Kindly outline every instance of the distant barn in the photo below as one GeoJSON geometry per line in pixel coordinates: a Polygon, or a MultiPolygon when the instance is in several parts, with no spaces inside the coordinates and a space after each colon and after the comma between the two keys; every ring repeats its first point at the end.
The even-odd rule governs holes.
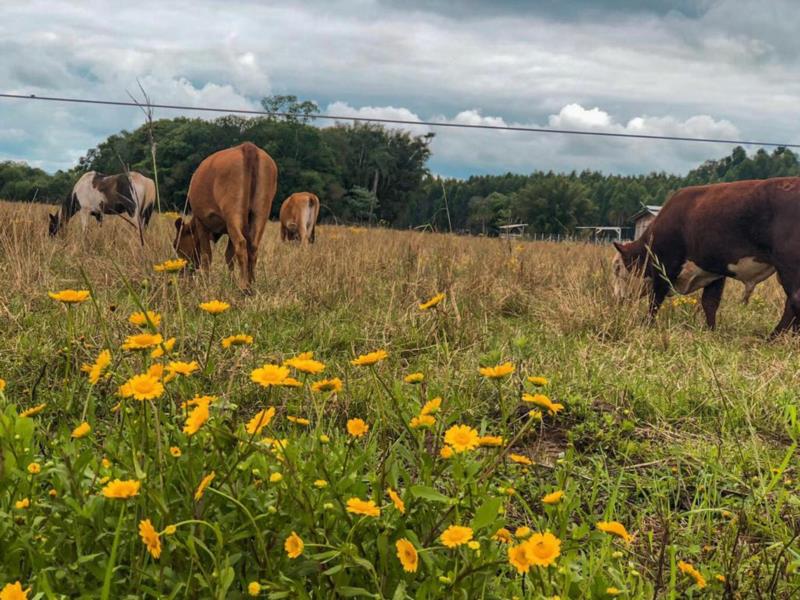
{"type": "Polygon", "coordinates": [[[631,220],[634,225],[634,239],[638,239],[660,212],[662,206],[652,205],[644,205],[642,209],[631,217],[631,220]]]}

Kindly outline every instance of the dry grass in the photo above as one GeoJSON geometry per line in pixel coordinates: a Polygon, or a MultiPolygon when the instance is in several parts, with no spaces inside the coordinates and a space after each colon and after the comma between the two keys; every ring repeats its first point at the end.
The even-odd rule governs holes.
{"type": "MultiPolygon", "coordinates": [[[[172,289],[170,278],[153,274],[152,265],[171,256],[172,223],[157,215],[142,248],[129,226],[109,217],[101,228],[93,221],[84,237],[76,220],[63,238],[48,239],[44,207],[0,204],[0,373],[26,398],[32,394],[37,376],[64,344],[62,312],[46,297],[46,290],[92,286],[98,309],[81,313],[76,327],[85,332],[85,359],[91,358],[107,336],[118,338],[122,330],[109,307],[124,316],[137,309],[137,299],[165,314],[178,314],[177,297],[188,315],[200,300],[218,298],[234,304],[225,329],[252,332],[257,340],[251,360],[315,348],[342,364],[354,354],[384,346],[395,356],[394,377],[411,370],[424,370],[430,381],[429,395],[441,394],[458,404],[462,419],[486,423],[496,414],[495,395],[476,378],[477,365],[512,360],[520,373],[546,375],[552,379],[552,396],[569,407],[559,425],[527,443],[535,459],[552,470],[570,464],[563,476],[595,490],[585,509],[619,495],[618,518],[638,525],[640,545],[631,559],[649,583],[667,589],[670,556],[712,561],[699,550],[704,544],[716,547],[715,570],[728,569],[729,593],[766,594],[765,578],[775,570],[787,595],[797,582],[791,572],[800,562],[797,548],[783,549],[799,529],[795,443],[800,435],[796,420],[796,391],[800,382],[796,339],[764,341],[783,308],[782,293],[773,279],[758,288],[749,307],[739,305],[740,285],[731,282],[719,316],[720,330],[707,332],[697,307],[665,307],[655,327],[643,323],[644,305],[614,303],[609,290],[610,248],[588,245],[520,242],[436,234],[319,226],[316,245],[307,248],[279,243],[277,224],[270,224],[261,251],[254,296],[242,297],[225,267],[220,243],[210,274],[179,278],[179,290],[172,289]],[[436,317],[421,316],[416,304],[439,292],[447,293],[446,306],[436,317]],[[722,509],[741,516],[737,537],[719,520],[722,509]],[[669,524],[668,552],[660,551],[665,522],[669,524]]],[[[374,417],[369,398],[352,394],[338,409],[374,417]]],[[[178,327],[188,340],[197,333],[197,322],[187,317],[178,327]]],[[[58,379],[45,377],[38,394],[57,389],[58,379]]]]}

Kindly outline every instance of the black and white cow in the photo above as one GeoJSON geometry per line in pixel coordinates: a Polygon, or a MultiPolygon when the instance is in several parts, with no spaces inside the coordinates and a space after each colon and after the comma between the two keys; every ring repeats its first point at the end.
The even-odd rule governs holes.
{"type": "Polygon", "coordinates": [[[140,229],[147,225],[152,215],[156,195],[154,181],[135,171],[116,175],[104,175],[93,170],[82,175],[57,212],[49,215],[49,234],[54,237],[76,213],[80,215],[82,228],[86,229],[89,216],[95,217],[101,223],[104,215],[119,215],[125,217],[140,229]]]}

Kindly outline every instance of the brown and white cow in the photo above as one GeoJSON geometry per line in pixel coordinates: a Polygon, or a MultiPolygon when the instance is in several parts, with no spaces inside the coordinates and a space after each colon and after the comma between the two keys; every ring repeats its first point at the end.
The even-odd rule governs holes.
{"type": "Polygon", "coordinates": [[[703,288],[701,303],[710,327],[714,327],[726,277],[743,281],[747,291],[776,272],[787,297],[782,318],[773,331],[773,336],[789,328],[800,331],[800,178],[788,177],[763,180],[751,180],[685,188],[677,192],[666,204],[641,238],[627,244],[615,244],[619,254],[615,269],[618,280],[629,278],[632,274],[644,276],[650,300],[649,315],[654,318],[664,299],[673,288],[682,294],[703,288]]]}
{"type": "Polygon", "coordinates": [[[300,240],[301,244],[311,243],[315,242],[315,228],[319,212],[320,204],[318,197],[314,194],[309,192],[300,192],[290,195],[283,203],[280,210],[281,240],[286,241],[300,240]]]}
{"type": "Polygon", "coordinates": [[[248,292],[254,279],[258,250],[269,215],[277,187],[277,165],[266,152],[248,141],[240,145],[216,152],[203,160],[193,174],[188,191],[188,201],[192,214],[192,219],[186,222],[179,218],[175,223],[177,229],[174,246],[179,255],[206,270],[210,266],[212,258],[212,243],[216,243],[222,235],[229,235],[225,258],[229,268],[233,268],[234,257],[239,266],[241,288],[248,292]]]}
{"type": "Polygon", "coordinates": [[[104,215],[119,215],[130,220],[137,228],[144,228],[149,222],[153,211],[156,194],[153,180],[135,171],[114,175],[107,175],[94,171],[89,171],[80,177],[67,197],[62,203],[57,213],[49,215],[49,234],[53,236],[63,229],[76,213],[80,215],[82,230],[86,229],[89,216],[95,217],[101,223],[104,215]]]}

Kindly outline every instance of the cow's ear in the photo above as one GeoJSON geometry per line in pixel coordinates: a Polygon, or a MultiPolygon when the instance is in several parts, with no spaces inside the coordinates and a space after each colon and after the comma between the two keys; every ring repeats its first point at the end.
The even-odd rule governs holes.
{"type": "Polygon", "coordinates": [[[174,222],[176,230],[179,232],[182,230],[183,226],[183,221],[181,217],[178,217],[174,222]]]}
{"type": "Polygon", "coordinates": [[[614,241],[613,244],[615,248],[621,255],[625,254],[627,249],[627,245],[621,242],[614,241]]]}

